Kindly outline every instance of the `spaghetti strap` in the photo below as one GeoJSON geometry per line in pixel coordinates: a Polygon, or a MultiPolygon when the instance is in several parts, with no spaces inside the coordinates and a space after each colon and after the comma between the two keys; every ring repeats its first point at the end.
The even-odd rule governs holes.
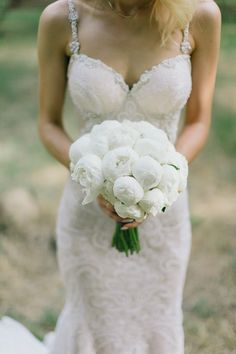
{"type": "Polygon", "coordinates": [[[183,30],[183,39],[180,46],[181,52],[184,54],[189,54],[192,48],[190,43],[189,40],[189,23],[187,23],[183,30]]]}
{"type": "Polygon", "coordinates": [[[69,45],[70,51],[71,49],[72,54],[77,54],[80,48],[80,44],[78,38],[78,14],[73,0],[67,0],[68,4],[68,18],[70,22],[71,26],[72,37],[71,41],[69,45]]]}

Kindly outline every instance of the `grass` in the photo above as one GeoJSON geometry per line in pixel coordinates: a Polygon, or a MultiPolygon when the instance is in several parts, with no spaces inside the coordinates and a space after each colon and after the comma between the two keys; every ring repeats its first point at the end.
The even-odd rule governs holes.
{"type": "MultiPolygon", "coordinates": [[[[37,130],[37,85],[36,32],[40,9],[23,9],[10,12],[1,28],[0,47],[0,93],[1,119],[0,140],[1,156],[0,194],[3,195],[17,187],[28,191],[40,206],[40,218],[31,225],[29,221],[21,228],[12,224],[10,220],[0,213],[0,266],[1,270],[0,282],[1,314],[9,315],[23,323],[39,338],[54,328],[64,300],[64,290],[59,278],[58,267],[55,256],[54,225],[58,203],[65,178],[65,169],[47,153],[39,140],[37,130]]],[[[235,191],[236,169],[235,159],[236,113],[235,89],[236,75],[236,25],[224,23],[222,31],[222,47],[217,80],[211,132],[204,150],[192,165],[190,175],[190,204],[193,235],[192,253],[189,265],[184,296],[184,320],[186,343],[186,354],[236,354],[236,320],[235,316],[236,300],[235,282],[236,276],[235,241],[235,191]]],[[[66,128],[73,137],[76,133],[77,129],[76,117],[68,97],[65,109],[66,128]]]]}
{"type": "Polygon", "coordinates": [[[7,33],[7,38],[16,40],[19,39],[23,39],[32,40],[35,36],[37,29],[38,19],[40,14],[42,10],[40,7],[34,7],[30,9],[26,8],[15,9],[8,12],[6,20],[1,25],[1,30],[2,34],[7,33]]]}
{"type": "Polygon", "coordinates": [[[198,317],[202,319],[205,319],[213,316],[215,312],[215,311],[212,306],[211,306],[206,298],[199,298],[192,308],[192,312],[198,317]]]}
{"type": "Polygon", "coordinates": [[[229,267],[231,270],[232,274],[236,281],[236,256],[234,255],[230,261],[229,267]]]}
{"type": "Polygon", "coordinates": [[[224,112],[224,116],[221,112],[217,111],[217,107],[216,105],[215,116],[214,126],[215,134],[215,138],[216,142],[223,152],[225,154],[229,157],[234,158],[235,158],[236,144],[235,136],[236,136],[235,114],[235,112],[229,110],[224,112]]]}

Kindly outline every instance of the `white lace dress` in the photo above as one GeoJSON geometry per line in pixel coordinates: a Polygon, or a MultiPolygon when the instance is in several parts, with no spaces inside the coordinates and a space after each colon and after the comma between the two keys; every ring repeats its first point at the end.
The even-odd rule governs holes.
{"type": "MultiPolygon", "coordinates": [[[[184,337],[182,321],[182,298],[187,266],[191,247],[191,230],[189,218],[188,199],[187,191],[181,195],[169,210],[160,215],[146,219],[139,227],[141,248],[141,252],[128,257],[110,246],[115,225],[113,220],[104,214],[96,202],[83,206],[81,204],[83,195],[79,186],[68,176],[59,207],[56,230],[57,238],[59,268],[66,290],[65,306],[59,317],[56,328],[54,348],[50,354],[184,354],[184,337]]],[[[68,72],[68,85],[72,99],[77,108],[81,123],[80,135],[90,130],[93,125],[107,119],[116,119],[145,120],[165,130],[171,141],[175,143],[181,110],[186,103],[191,91],[191,75],[190,46],[188,40],[188,25],[183,32],[183,39],[178,56],[164,60],[143,73],[137,83],[130,89],[121,75],[103,62],[81,53],[78,39],[79,17],[75,9],[73,1],[68,0],[70,21],[72,29],[71,56],[68,72]]]]}

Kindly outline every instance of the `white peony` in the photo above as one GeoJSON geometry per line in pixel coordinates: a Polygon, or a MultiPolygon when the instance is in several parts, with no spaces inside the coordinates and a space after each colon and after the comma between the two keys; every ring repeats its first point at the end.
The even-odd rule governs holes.
{"type": "Polygon", "coordinates": [[[133,147],[133,146],[139,137],[139,134],[137,130],[136,130],[131,126],[126,126],[125,124],[121,124],[118,128],[113,130],[109,135],[109,146],[110,150],[115,149],[113,148],[128,146],[133,147]]]}
{"type": "Polygon", "coordinates": [[[187,186],[188,168],[188,162],[186,158],[181,154],[179,152],[175,151],[174,153],[169,155],[167,163],[176,167],[179,169],[179,175],[180,179],[179,188],[179,192],[183,192],[187,186]]]}
{"type": "Polygon", "coordinates": [[[163,139],[157,140],[156,141],[148,138],[140,138],[136,143],[134,147],[134,150],[141,156],[149,155],[160,163],[162,163],[166,162],[169,152],[169,148],[170,144],[168,140],[163,139]]]}
{"type": "Polygon", "coordinates": [[[115,149],[108,152],[104,157],[102,161],[102,168],[105,178],[113,182],[119,177],[131,175],[132,167],[133,163],[138,159],[138,155],[137,154],[132,148],[128,147],[120,147],[115,149]]]}
{"type": "Polygon", "coordinates": [[[164,142],[165,144],[168,142],[168,138],[166,133],[163,130],[156,127],[150,123],[146,121],[138,121],[140,122],[135,122],[135,127],[140,133],[140,137],[145,138],[152,139],[152,140],[164,142]]]}
{"type": "Polygon", "coordinates": [[[143,220],[145,215],[142,209],[137,205],[127,206],[121,202],[120,201],[116,201],[114,205],[114,208],[116,212],[120,217],[125,218],[129,218],[134,219],[138,221],[142,221],[143,220]]]}
{"type": "Polygon", "coordinates": [[[179,179],[180,177],[178,191],[181,192],[183,192],[187,187],[187,182],[188,180],[186,175],[180,170],[179,173],[179,179]]]}
{"type": "Polygon", "coordinates": [[[97,155],[102,158],[109,150],[108,139],[106,135],[99,134],[101,135],[99,135],[94,136],[91,140],[91,144],[90,142],[92,153],[97,155]]]}
{"type": "Polygon", "coordinates": [[[102,168],[101,159],[97,156],[93,154],[88,154],[80,159],[75,166],[73,172],[71,176],[73,180],[81,185],[86,193],[86,196],[82,203],[83,205],[88,203],[95,199],[101,190],[103,185],[104,180],[102,172],[102,168]]]}
{"type": "Polygon", "coordinates": [[[167,163],[176,166],[178,169],[182,169],[184,174],[187,175],[188,173],[188,162],[187,160],[183,155],[176,151],[172,152],[174,153],[169,154],[167,163]]]}
{"type": "Polygon", "coordinates": [[[138,159],[133,165],[132,169],[132,173],[133,175],[141,185],[145,191],[157,186],[159,183],[161,179],[163,170],[162,167],[159,162],[158,162],[151,157],[149,156],[143,156],[138,159]]]}
{"type": "Polygon", "coordinates": [[[116,200],[113,190],[113,184],[114,186],[113,182],[109,181],[110,180],[105,180],[103,186],[102,190],[101,191],[102,196],[109,202],[113,205],[114,204],[116,200]]]}
{"type": "Polygon", "coordinates": [[[144,194],[143,188],[141,186],[136,180],[135,178],[128,176],[124,176],[116,179],[114,183],[113,190],[115,197],[128,206],[134,205],[135,204],[139,202],[142,198],[144,194]]]}
{"type": "Polygon", "coordinates": [[[122,126],[129,129],[129,128],[134,129],[138,134],[140,138],[140,133],[136,126],[137,122],[128,120],[129,119],[124,119],[121,124],[122,124],[122,126]]]}
{"type": "Polygon", "coordinates": [[[139,203],[139,204],[143,210],[147,213],[149,213],[155,216],[162,211],[162,210],[166,205],[166,200],[165,196],[161,190],[157,188],[154,188],[154,189],[147,191],[144,195],[142,199],[139,203]]]}
{"type": "Polygon", "coordinates": [[[163,173],[162,178],[158,186],[159,189],[163,192],[167,199],[168,205],[169,207],[177,198],[179,193],[178,192],[179,185],[180,179],[179,171],[178,171],[173,167],[168,165],[164,165],[163,168],[163,173]]]}
{"type": "Polygon", "coordinates": [[[75,165],[81,157],[85,155],[86,154],[92,153],[90,136],[89,134],[85,134],[79,138],[74,142],[71,145],[69,149],[69,155],[71,162],[75,165]]]}
{"type": "Polygon", "coordinates": [[[74,171],[75,164],[74,163],[70,161],[69,168],[71,173],[71,175],[74,171]]]}
{"type": "Polygon", "coordinates": [[[113,131],[117,130],[120,127],[121,123],[115,120],[106,120],[99,124],[95,124],[92,128],[91,133],[90,131],[91,139],[98,136],[101,135],[109,136],[109,134],[113,131]]]}

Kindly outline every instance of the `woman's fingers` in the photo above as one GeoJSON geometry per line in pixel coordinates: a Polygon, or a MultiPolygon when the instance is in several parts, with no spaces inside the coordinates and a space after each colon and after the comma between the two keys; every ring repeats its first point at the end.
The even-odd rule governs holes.
{"type": "Polygon", "coordinates": [[[116,221],[121,223],[125,223],[133,221],[130,219],[126,219],[122,218],[115,212],[111,212],[106,210],[105,212],[112,218],[116,221]]]}
{"type": "Polygon", "coordinates": [[[136,227],[142,222],[136,221],[132,220],[134,219],[128,218],[121,218],[116,212],[112,204],[105,199],[102,195],[99,195],[97,198],[98,203],[102,210],[110,217],[116,221],[121,223],[125,223],[124,227],[123,225],[122,228],[123,230],[136,227]]]}
{"type": "Polygon", "coordinates": [[[122,218],[116,213],[114,208],[111,203],[110,203],[103,198],[102,196],[98,196],[97,199],[98,203],[101,208],[105,213],[116,221],[121,223],[125,223],[130,222],[133,220],[125,218],[127,219],[122,218]]]}
{"type": "Polygon", "coordinates": [[[147,218],[147,214],[145,214],[142,220],[138,221],[134,221],[130,223],[126,223],[124,226],[123,225],[121,229],[124,230],[131,228],[138,227],[142,222],[143,224],[143,221],[147,218]]]}
{"type": "Polygon", "coordinates": [[[104,201],[98,201],[98,203],[102,210],[106,213],[110,215],[113,213],[115,213],[115,211],[113,207],[109,202],[105,203],[104,201]]]}
{"type": "Polygon", "coordinates": [[[106,200],[101,196],[99,195],[97,198],[98,202],[100,206],[112,211],[115,211],[113,205],[106,200]]]}
{"type": "Polygon", "coordinates": [[[127,223],[123,226],[122,227],[122,228],[120,229],[125,230],[132,228],[138,227],[142,222],[143,221],[133,221],[135,222],[127,223]]]}
{"type": "Polygon", "coordinates": [[[121,222],[121,219],[116,213],[112,212],[109,211],[105,209],[106,210],[104,210],[106,214],[116,221],[119,222],[121,222]]]}

